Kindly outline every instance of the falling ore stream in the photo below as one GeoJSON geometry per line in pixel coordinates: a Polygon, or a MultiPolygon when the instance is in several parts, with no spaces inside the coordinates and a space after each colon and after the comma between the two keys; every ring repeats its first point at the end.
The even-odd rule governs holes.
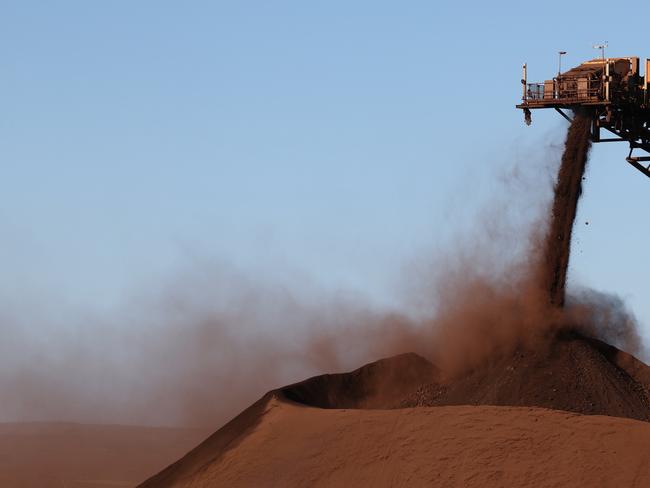
{"type": "Polygon", "coordinates": [[[582,192],[582,180],[586,167],[589,152],[591,145],[590,137],[591,121],[589,114],[582,112],[576,112],[573,120],[568,130],[563,154],[554,190],[554,197],[548,231],[544,243],[543,251],[542,274],[541,278],[543,289],[547,291],[550,304],[557,307],[563,307],[565,300],[565,286],[570,253],[572,231],[577,211],[577,205],[582,192]]]}

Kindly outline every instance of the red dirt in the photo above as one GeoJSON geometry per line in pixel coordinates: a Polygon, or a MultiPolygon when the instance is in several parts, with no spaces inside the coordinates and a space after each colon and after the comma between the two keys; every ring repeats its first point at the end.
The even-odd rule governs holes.
{"type": "Polygon", "coordinates": [[[277,394],[291,401],[321,408],[385,408],[394,405],[421,385],[438,379],[440,375],[438,371],[430,362],[415,354],[410,353],[376,361],[349,373],[320,375],[285,387],[277,390],[277,394]]]}
{"type": "Polygon", "coordinates": [[[190,429],[60,423],[35,422],[31,423],[0,423],[0,486],[10,488],[112,488],[133,486],[170,463],[204,438],[207,433],[205,429],[190,429]]]}
{"type": "Polygon", "coordinates": [[[545,344],[538,343],[534,349],[521,347],[509,354],[494,357],[483,365],[451,378],[445,378],[440,371],[424,359],[414,354],[406,354],[369,364],[350,373],[318,376],[277,390],[275,394],[291,401],[319,408],[385,408],[452,405],[497,405],[542,407],[579,413],[625,417],[646,421],[650,419],[650,367],[614,347],[571,331],[562,331],[545,344]]]}
{"type": "Polygon", "coordinates": [[[650,384],[647,379],[650,369],[639,361],[609,345],[571,333],[565,332],[546,347],[531,350],[519,349],[511,355],[494,359],[485,365],[449,382],[436,382],[421,387],[400,405],[404,407],[451,405],[487,405],[534,406],[587,414],[595,414],[629,418],[646,421],[650,420],[650,384]]]}
{"type": "Polygon", "coordinates": [[[422,486],[547,488],[591,486],[645,488],[650,481],[650,424],[628,419],[598,416],[586,416],[543,409],[515,407],[466,406],[384,410],[351,410],[310,408],[269,397],[254,427],[224,451],[215,454],[212,461],[174,481],[148,482],[146,488],[194,488],[271,486],[276,487],[308,486],[313,487],[417,487],[422,486]]]}
{"type": "MultiPolygon", "coordinates": [[[[371,483],[375,486],[412,486],[429,483],[459,483],[464,486],[574,486],[610,480],[609,486],[644,486],[650,476],[645,449],[650,448],[650,429],[648,423],[610,417],[582,416],[532,408],[469,406],[381,410],[395,403],[396,396],[376,396],[382,372],[393,372],[396,366],[409,368],[412,383],[439,374],[426,361],[411,353],[370,364],[348,374],[319,376],[269,393],[180,460],[140,486],[146,488],[181,486],[291,486],[300,485],[347,486],[371,483]],[[351,408],[359,404],[371,408],[351,408]]],[[[560,405],[593,413],[604,411],[637,416],[641,408],[647,418],[648,406],[643,407],[641,397],[647,395],[649,367],[610,346],[580,337],[565,337],[545,356],[540,353],[515,357],[487,368],[483,375],[471,374],[447,386],[457,400],[464,394],[470,403],[507,403],[508,396],[518,402],[545,403],[548,399],[536,390],[554,395],[560,405]],[[566,368],[575,368],[577,381],[566,368]],[[594,410],[587,401],[597,402],[594,410]]],[[[401,403],[424,398],[431,390],[421,388],[401,403]]]]}

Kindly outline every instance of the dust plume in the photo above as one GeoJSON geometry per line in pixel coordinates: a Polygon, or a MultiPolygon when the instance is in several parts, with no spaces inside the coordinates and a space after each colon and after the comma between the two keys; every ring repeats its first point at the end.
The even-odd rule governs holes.
{"type": "Polygon", "coordinates": [[[450,375],[461,374],[518,348],[537,349],[550,347],[556,334],[564,330],[570,330],[611,343],[633,354],[643,357],[644,353],[635,318],[618,297],[586,289],[569,297],[569,303],[565,306],[565,292],[571,245],[571,237],[590,146],[590,117],[584,113],[576,113],[567,135],[560,164],[546,194],[539,192],[539,166],[534,168],[534,174],[516,173],[517,178],[504,178],[503,194],[509,197],[508,201],[489,205],[473,221],[478,223],[470,235],[455,236],[456,247],[451,264],[448,255],[431,274],[435,274],[429,301],[436,304],[425,329],[433,331],[432,355],[439,366],[450,375]],[[519,209],[532,194],[536,195],[534,209],[527,220],[511,213],[512,207],[519,209]],[[548,210],[542,203],[547,197],[553,202],[548,210]],[[512,203],[516,194],[517,204],[512,203]]]}
{"type": "Polygon", "coordinates": [[[206,261],[174,275],[167,284],[141,293],[124,306],[107,314],[60,310],[47,314],[20,308],[0,321],[0,331],[5,339],[0,358],[0,421],[48,420],[149,425],[219,426],[268,390],[324,372],[342,371],[410,347],[415,343],[413,322],[401,313],[380,308],[355,292],[331,292],[306,283],[283,286],[261,277],[253,277],[224,263],[206,261]]]}
{"type": "Polygon", "coordinates": [[[568,322],[573,324],[587,336],[595,337],[624,351],[631,353],[648,362],[648,353],[639,334],[639,325],[635,316],[621,297],[587,288],[579,288],[567,297],[567,310],[568,322]]]}
{"type": "Polygon", "coordinates": [[[554,168],[518,164],[495,193],[506,198],[483,206],[467,231],[455,234],[448,246],[437,251],[429,268],[419,259],[406,276],[408,294],[418,298],[398,309],[386,308],[351,290],[326,290],[307,282],[277,280],[239,271],[226,263],[204,260],[131,298],[120,308],[106,313],[48,308],[39,297],[31,304],[0,303],[0,332],[4,338],[0,350],[0,420],[66,420],[79,422],[157,425],[218,426],[271,389],[318,374],[348,370],[383,357],[411,351],[426,356],[450,375],[476,367],[519,346],[543,347],[558,329],[572,328],[613,343],[637,355],[641,352],[634,319],[618,298],[584,290],[564,298],[571,232],[588,146],[583,118],[577,117],[568,138],[551,215],[546,206],[554,188],[552,176],[540,185],[540,171],[551,175],[554,168]],[[540,280],[540,268],[549,272],[540,280]]]}

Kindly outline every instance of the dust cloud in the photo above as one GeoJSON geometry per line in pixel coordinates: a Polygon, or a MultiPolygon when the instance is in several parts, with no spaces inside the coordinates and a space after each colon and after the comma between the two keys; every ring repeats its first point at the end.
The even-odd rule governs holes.
{"type": "MultiPolygon", "coordinates": [[[[520,346],[540,347],[557,330],[569,327],[610,342],[644,359],[633,317],[618,298],[583,289],[567,297],[564,308],[564,277],[553,274],[553,296],[562,298],[549,301],[549,283],[539,279],[539,268],[549,261],[544,246],[555,210],[548,210],[556,167],[528,164],[530,175],[518,164],[501,179],[503,200],[494,199],[482,208],[471,227],[455,234],[449,244],[425,259],[415,259],[400,284],[408,298],[400,309],[387,309],[354,292],[323,290],[310,283],[283,283],[242,272],[225,263],[204,260],[131,298],[121,309],[105,313],[58,309],[34,296],[32,305],[1,304],[0,329],[3,339],[0,349],[0,421],[46,420],[151,425],[218,426],[271,389],[318,374],[352,369],[379,358],[412,351],[427,357],[449,374],[458,373],[520,346]]],[[[570,234],[564,230],[564,243],[568,245],[570,234]]]]}
{"type": "Polygon", "coordinates": [[[250,277],[223,263],[215,264],[206,260],[195,268],[176,274],[169,284],[141,294],[125,307],[106,315],[70,311],[58,320],[55,316],[23,310],[15,317],[5,315],[0,322],[0,332],[4,338],[0,360],[0,421],[46,420],[147,425],[215,426],[224,422],[268,390],[324,372],[341,371],[409,347],[415,343],[413,322],[404,315],[367,305],[364,298],[354,293],[334,293],[297,286],[291,289],[250,277]]]}

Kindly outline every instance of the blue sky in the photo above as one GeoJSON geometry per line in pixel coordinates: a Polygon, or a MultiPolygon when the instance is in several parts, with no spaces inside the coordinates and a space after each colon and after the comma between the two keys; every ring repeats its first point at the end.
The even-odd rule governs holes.
{"type": "MultiPolygon", "coordinates": [[[[301,2],[35,1],[0,1],[0,94],[0,227],[3,237],[0,247],[4,299],[11,301],[25,294],[87,307],[114,306],[143,284],[173,272],[198,256],[219,259],[252,272],[281,275],[291,268],[330,288],[357,289],[379,302],[391,302],[397,277],[404,264],[451,237],[457,228],[472,226],[471,218],[500,187],[495,174],[513,164],[539,164],[551,144],[561,144],[565,123],[555,113],[534,113],[531,128],[514,107],[520,95],[521,62],[529,63],[529,79],[542,81],[556,73],[558,50],[566,50],[565,67],[598,56],[591,44],[609,40],[608,55],[650,56],[647,40],[648,5],[638,3],[633,14],[614,21],[612,12],[592,2],[503,2],[357,1],[301,2]]],[[[644,298],[645,255],[650,236],[644,210],[650,205],[649,181],[624,162],[626,147],[612,144],[594,147],[575,237],[570,280],[624,296],[650,336],[650,306],[644,298]]],[[[549,183],[540,169],[540,186],[549,183]]]]}

